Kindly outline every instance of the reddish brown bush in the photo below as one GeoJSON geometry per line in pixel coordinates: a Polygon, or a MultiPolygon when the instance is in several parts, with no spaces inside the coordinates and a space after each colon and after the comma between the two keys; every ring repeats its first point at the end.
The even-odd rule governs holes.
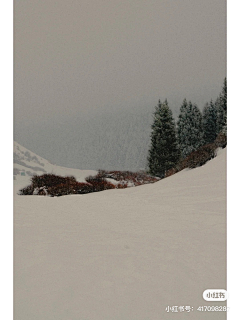
{"type": "Polygon", "coordinates": [[[34,191],[34,186],[33,188],[32,184],[24,188],[19,191],[19,194],[24,195],[32,195],[34,191]]]}
{"type": "Polygon", "coordinates": [[[109,171],[99,170],[98,175],[97,173],[96,178],[107,178],[116,180],[124,184],[119,188],[123,187],[127,187],[129,182],[135,186],[143,185],[144,184],[153,183],[159,180],[158,178],[149,175],[144,172],[140,171],[140,172],[120,171],[109,171]]]}
{"type": "Polygon", "coordinates": [[[117,190],[118,189],[124,189],[128,187],[128,184],[123,182],[119,183],[116,185],[117,190]]]}
{"type": "Polygon", "coordinates": [[[25,195],[40,195],[59,196],[71,194],[84,194],[106,190],[111,189],[121,189],[129,187],[129,184],[135,186],[158,181],[160,179],[150,176],[143,172],[117,171],[108,171],[100,170],[96,176],[90,176],[86,178],[86,182],[84,183],[77,182],[74,177],[65,177],[59,176],[52,174],[44,174],[40,176],[34,175],[31,180],[31,185],[27,187],[20,190],[20,194],[25,195]],[[110,182],[106,180],[107,178],[117,180],[119,183],[115,185],[110,182]]]}
{"type": "Polygon", "coordinates": [[[183,161],[182,160],[178,166],[179,168],[178,172],[179,171],[185,168],[195,168],[203,165],[208,161],[212,159],[216,156],[216,146],[213,142],[212,144],[208,144],[201,147],[198,150],[194,151],[187,156],[183,161]]]}
{"type": "Polygon", "coordinates": [[[109,189],[114,189],[115,187],[114,185],[103,178],[102,177],[94,176],[90,176],[84,179],[93,186],[93,192],[97,192],[109,189]]]}
{"type": "Polygon", "coordinates": [[[214,143],[215,143],[216,147],[218,147],[225,148],[227,144],[227,136],[223,133],[219,133],[214,143]]]}
{"type": "Polygon", "coordinates": [[[170,169],[166,172],[165,177],[169,177],[178,172],[177,168],[173,168],[171,169],[170,169]]]}
{"type": "Polygon", "coordinates": [[[32,184],[34,188],[40,188],[46,186],[50,187],[51,186],[55,186],[61,184],[68,184],[75,183],[76,181],[76,179],[72,176],[70,176],[64,177],[52,174],[45,174],[38,176],[39,175],[34,175],[31,179],[32,184]]]}
{"type": "Polygon", "coordinates": [[[84,183],[74,182],[76,183],[69,183],[71,184],[65,183],[66,184],[63,183],[47,188],[47,191],[49,195],[54,196],[59,196],[71,194],[85,194],[93,192],[93,188],[90,184],[84,183]]]}
{"type": "Polygon", "coordinates": [[[84,194],[101,191],[109,189],[114,189],[115,187],[114,185],[103,179],[96,179],[93,177],[89,177],[87,182],[83,183],[77,182],[74,177],[63,177],[51,174],[45,174],[40,176],[33,176],[31,180],[32,181],[31,185],[27,187],[20,190],[20,195],[40,195],[59,196],[71,194],[84,194]]]}

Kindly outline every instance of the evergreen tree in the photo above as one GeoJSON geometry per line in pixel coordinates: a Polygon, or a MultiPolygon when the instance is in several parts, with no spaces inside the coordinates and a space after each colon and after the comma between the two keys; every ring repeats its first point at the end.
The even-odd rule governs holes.
{"type": "Polygon", "coordinates": [[[151,142],[151,146],[149,152],[148,160],[149,172],[154,175],[163,178],[165,175],[166,171],[170,169],[175,166],[179,159],[179,154],[176,137],[176,131],[172,113],[171,109],[169,108],[167,100],[163,103],[159,100],[158,106],[155,109],[154,115],[154,120],[152,125],[151,142]]]}
{"type": "Polygon", "coordinates": [[[179,148],[181,152],[181,156],[183,157],[186,155],[187,151],[186,151],[188,144],[188,130],[187,126],[188,118],[188,104],[186,99],[184,99],[182,104],[180,108],[180,113],[178,117],[177,126],[177,136],[179,148]]]}
{"type": "Polygon", "coordinates": [[[192,108],[192,126],[191,143],[193,151],[197,150],[198,148],[204,144],[203,135],[203,134],[202,115],[200,110],[196,104],[194,104],[192,108]]]}
{"type": "Polygon", "coordinates": [[[179,116],[177,124],[177,134],[179,147],[181,151],[181,155],[183,158],[193,151],[198,149],[203,143],[202,115],[196,104],[192,105],[190,100],[188,104],[186,99],[184,99],[181,107],[179,116]]]}
{"type": "Polygon", "coordinates": [[[214,142],[215,138],[216,140],[217,132],[217,112],[215,104],[214,105],[212,100],[211,99],[210,103],[207,103],[204,108],[203,111],[203,125],[204,139],[204,143],[206,144],[214,142]]]}
{"type": "Polygon", "coordinates": [[[223,131],[226,125],[227,117],[227,115],[221,103],[221,101],[220,96],[216,99],[215,104],[215,106],[217,114],[217,133],[219,133],[223,131]]]}
{"type": "Polygon", "coordinates": [[[226,77],[225,77],[223,86],[222,91],[220,95],[220,97],[221,105],[226,113],[227,113],[227,81],[226,77]]]}
{"type": "Polygon", "coordinates": [[[222,131],[226,132],[227,124],[227,81],[225,77],[224,82],[224,84],[222,90],[222,91],[216,101],[215,104],[217,112],[217,133],[224,132],[222,131]]]}

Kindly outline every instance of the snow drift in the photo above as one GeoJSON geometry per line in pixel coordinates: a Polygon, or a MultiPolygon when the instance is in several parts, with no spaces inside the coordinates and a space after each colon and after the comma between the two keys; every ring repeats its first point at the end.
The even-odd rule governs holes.
{"type": "Polygon", "coordinates": [[[186,169],[172,176],[154,184],[120,190],[111,190],[85,195],[74,195],[55,198],[36,196],[27,197],[15,195],[14,204],[14,311],[16,320],[67,320],[121,320],[204,319],[226,320],[226,312],[201,312],[196,310],[200,306],[225,305],[225,302],[207,302],[201,297],[205,289],[226,289],[226,148],[217,157],[201,167],[191,170],[186,169]],[[192,306],[194,311],[175,314],[166,312],[166,306],[192,306]]]}

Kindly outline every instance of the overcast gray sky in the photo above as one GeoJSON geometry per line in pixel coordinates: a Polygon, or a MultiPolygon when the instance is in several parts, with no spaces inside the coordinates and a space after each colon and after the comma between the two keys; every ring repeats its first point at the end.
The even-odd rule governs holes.
{"type": "Polygon", "coordinates": [[[16,0],[15,5],[15,17],[14,51],[15,57],[14,89],[15,135],[21,140],[25,134],[31,135],[32,125],[40,127],[48,122],[53,126],[63,119],[72,119],[78,117],[93,116],[106,111],[114,113],[117,108],[153,108],[159,98],[168,98],[170,105],[173,109],[179,108],[184,97],[197,103],[201,109],[205,102],[216,98],[220,91],[226,72],[226,0],[76,0],[16,0]],[[28,132],[22,129],[29,127],[28,132]]]}

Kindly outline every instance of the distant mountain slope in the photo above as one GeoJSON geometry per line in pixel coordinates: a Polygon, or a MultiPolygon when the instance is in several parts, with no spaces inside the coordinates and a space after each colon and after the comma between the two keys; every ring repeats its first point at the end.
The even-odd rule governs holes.
{"type": "Polygon", "coordinates": [[[96,174],[96,171],[92,170],[84,170],[68,168],[57,166],[51,163],[47,160],[34,153],[22,146],[18,143],[14,141],[14,148],[13,152],[14,162],[14,180],[25,177],[29,178],[34,175],[40,175],[46,173],[52,173],[61,175],[65,176],[67,175],[71,175],[75,176],[78,181],[84,181],[85,176],[96,174]]]}
{"type": "Polygon", "coordinates": [[[40,174],[48,172],[53,166],[50,162],[37,155],[14,141],[14,154],[13,152],[14,160],[14,175],[19,175],[17,174],[31,176],[34,174],[40,174]]]}

